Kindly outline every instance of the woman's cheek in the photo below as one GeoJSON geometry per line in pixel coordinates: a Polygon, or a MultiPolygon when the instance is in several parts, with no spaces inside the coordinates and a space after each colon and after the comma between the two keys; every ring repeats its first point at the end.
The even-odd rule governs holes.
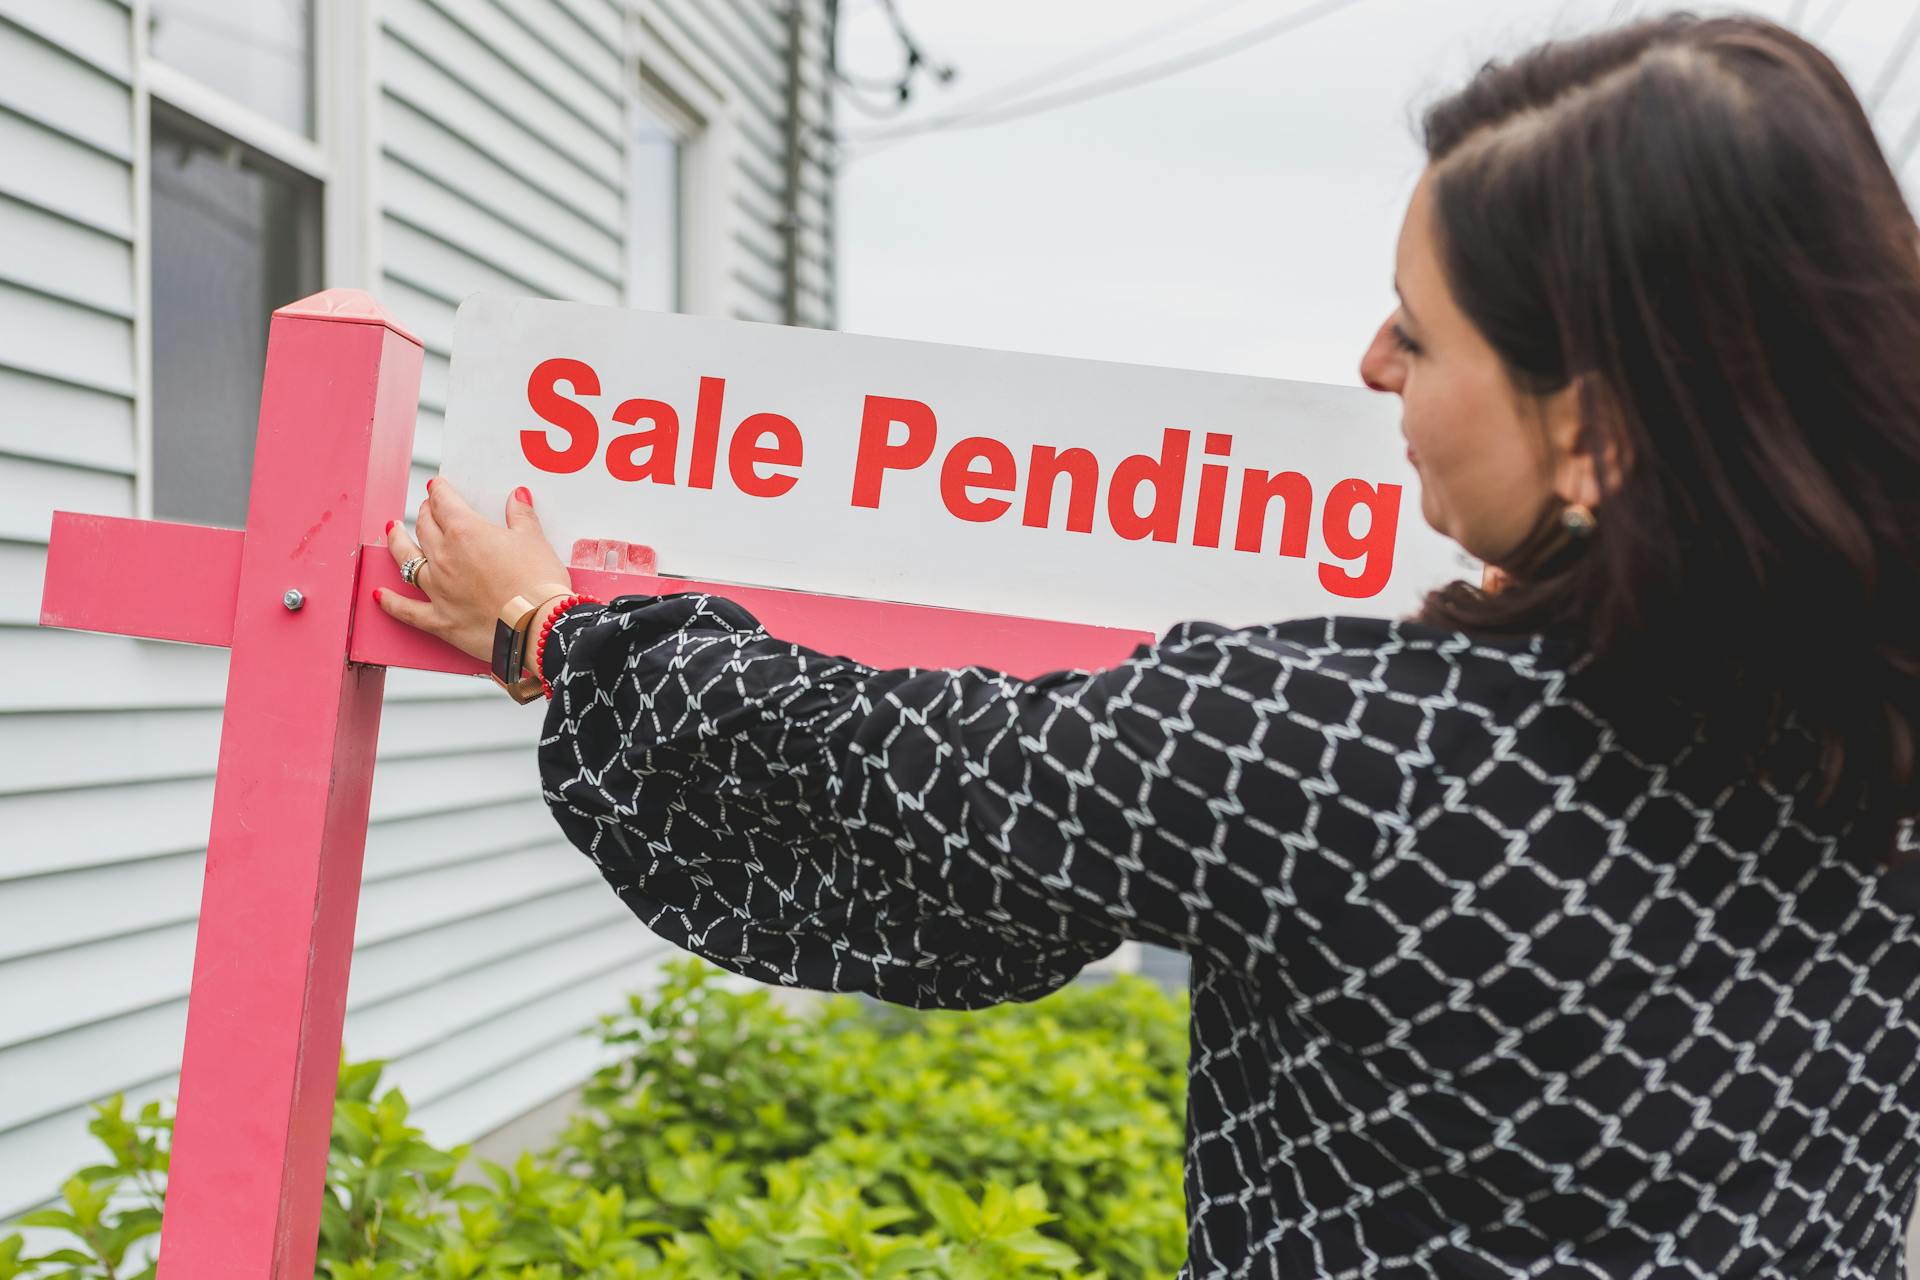
{"type": "Polygon", "coordinates": [[[1435,454],[1441,449],[1437,442],[1426,442],[1424,429],[1416,415],[1408,413],[1403,419],[1402,429],[1408,440],[1410,460],[1418,479],[1421,511],[1426,523],[1436,531],[1447,536],[1454,536],[1446,518],[1445,487],[1435,454]]]}
{"type": "Polygon", "coordinates": [[[1420,502],[1422,515],[1428,525],[1443,536],[1456,537],[1455,531],[1451,527],[1447,515],[1442,488],[1429,467],[1422,465],[1418,470],[1420,490],[1420,502]]]}

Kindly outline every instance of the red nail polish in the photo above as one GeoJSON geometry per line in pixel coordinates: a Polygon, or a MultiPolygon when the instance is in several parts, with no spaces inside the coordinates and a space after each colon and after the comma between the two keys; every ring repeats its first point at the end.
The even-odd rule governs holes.
{"type": "Polygon", "coordinates": [[[429,479],[426,484],[426,490],[430,493],[438,477],[434,477],[429,479]]]}
{"type": "Polygon", "coordinates": [[[381,603],[382,593],[382,588],[375,588],[373,592],[373,599],[376,604],[381,603]]]}
{"type": "Polygon", "coordinates": [[[532,506],[532,501],[529,489],[525,486],[521,486],[514,491],[514,497],[520,502],[525,505],[532,506]]]}
{"type": "Polygon", "coordinates": [[[396,520],[389,520],[385,527],[385,534],[390,535],[397,522],[396,520]]]}

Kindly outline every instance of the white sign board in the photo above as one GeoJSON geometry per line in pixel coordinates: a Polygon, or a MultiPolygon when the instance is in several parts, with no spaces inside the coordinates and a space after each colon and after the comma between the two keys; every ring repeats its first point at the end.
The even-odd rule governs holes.
{"type": "Polygon", "coordinates": [[[1236,626],[1323,613],[1393,616],[1411,611],[1425,590],[1473,568],[1455,545],[1433,533],[1420,516],[1417,487],[1391,400],[1360,389],[903,341],[709,318],[478,294],[458,309],[441,471],[479,510],[497,519],[509,492],[524,484],[561,555],[579,538],[614,538],[654,546],[662,574],[1163,632],[1176,621],[1197,618],[1236,626]]]}

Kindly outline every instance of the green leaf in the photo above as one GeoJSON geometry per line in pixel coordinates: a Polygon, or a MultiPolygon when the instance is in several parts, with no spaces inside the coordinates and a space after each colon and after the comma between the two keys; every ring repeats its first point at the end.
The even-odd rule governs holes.
{"type": "MultiPolygon", "coordinates": [[[[381,1062],[342,1063],[322,1205],[317,1274],[332,1280],[804,1280],[879,1276],[889,1280],[1028,1280],[1069,1275],[1078,1280],[1163,1280],[1184,1261],[1183,1166],[1186,1003],[1143,980],[1068,987],[1043,1000],[972,1011],[917,1011],[839,995],[783,1007],[768,992],[693,957],[681,957],[590,1029],[608,1054],[550,1147],[501,1163],[470,1158],[470,1147],[439,1148],[411,1122],[403,1093],[380,1087],[381,1062]]],[[[105,1250],[124,1249],[152,1233],[155,1209],[117,1210],[133,1191],[164,1185],[172,1121],[156,1103],[129,1119],[123,1104],[98,1107],[89,1125],[112,1156],[79,1172],[75,1196],[33,1224],[72,1232],[88,1204],[105,1250]]],[[[99,1262],[76,1252],[8,1280],[98,1280],[99,1262]]]]}
{"type": "Polygon", "coordinates": [[[96,1263],[96,1259],[90,1254],[71,1249],[61,1249],[43,1256],[38,1261],[49,1262],[69,1263],[83,1265],[96,1263]]]}
{"type": "Polygon", "coordinates": [[[337,1091],[337,1097],[365,1103],[369,1101],[387,1064],[386,1060],[368,1060],[354,1064],[344,1064],[340,1070],[337,1091]]]}
{"type": "Polygon", "coordinates": [[[938,1176],[916,1179],[917,1188],[928,1211],[944,1232],[957,1240],[970,1241],[979,1238],[982,1223],[979,1210],[961,1187],[953,1181],[938,1176]]]}

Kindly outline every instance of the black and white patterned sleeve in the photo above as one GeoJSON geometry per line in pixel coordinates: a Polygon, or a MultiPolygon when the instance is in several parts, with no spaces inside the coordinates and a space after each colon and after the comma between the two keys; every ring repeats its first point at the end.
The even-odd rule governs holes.
{"type": "Polygon", "coordinates": [[[881,670],[774,639],[740,606],[715,595],[634,596],[568,610],[554,627],[544,662],[554,691],[538,756],[546,799],[569,840],[594,859],[618,895],[655,933],[734,972],[781,985],[865,993],[906,1006],[971,1008],[1048,994],[1126,939],[1152,940],[1246,970],[1271,943],[1284,842],[1270,838],[1303,814],[1297,774],[1273,770],[1254,743],[1274,690],[1269,661],[1253,673],[1251,695],[1231,667],[1251,660],[1211,623],[1184,623],[1110,671],[1061,671],[1027,681],[981,668],[881,670]],[[1264,770],[1253,810],[1235,798],[1239,773],[1264,770]]]}

